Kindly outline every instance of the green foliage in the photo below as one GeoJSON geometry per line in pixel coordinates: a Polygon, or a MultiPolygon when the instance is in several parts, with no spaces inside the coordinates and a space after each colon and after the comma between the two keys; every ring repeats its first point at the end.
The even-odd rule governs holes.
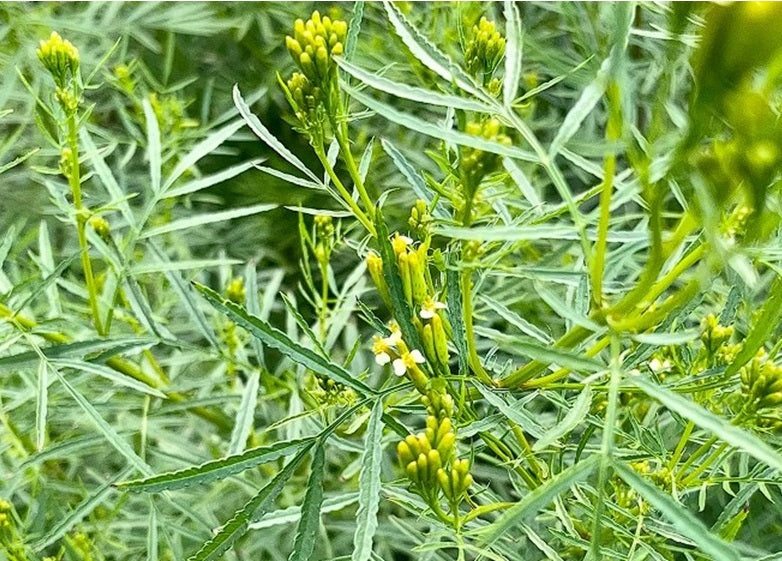
{"type": "Polygon", "coordinates": [[[294,3],[49,3],[0,5],[0,172],[5,192],[0,207],[0,558],[11,561],[240,560],[631,560],[774,559],[780,555],[782,449],[781,180],[782,12],[773,3],[385,3],[310,6],[294,3]]]}

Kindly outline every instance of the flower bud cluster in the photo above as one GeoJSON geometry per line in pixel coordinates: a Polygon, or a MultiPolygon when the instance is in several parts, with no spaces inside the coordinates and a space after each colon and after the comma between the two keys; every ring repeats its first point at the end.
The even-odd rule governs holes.
{"type": "Polygon", "coordinates": [[[294,37],[286,36],[286,46],[294,61],[299,67],[307,79],[316,84],[323,84],[336,76],[336,67],[331,57],[343,54],[347,31],[347,23],[338,19],[333,21],[327,16],[322,17],[316,10],[308,21],[297,19],[294,24],[294,37]]]}
{"type": "Polygon", "coordinates": [[[426,201],[418,199],[413,207],[412,206],[408,223],[411,231],[420,239],[425,239],[429,234],[429,228],[431,225],[433,220],[428,208],[426,201]]]}
{"type": "Polygon", "coordinates": [[[744,403],[744,411],[762,417],[769,416],[769,409],[776,408],[782,403],[782,366],[778,365],[766,355],[765,351],[761,350],[752,361],[740,369],[741,390],[744,403]]]}
{"type": "MultiPolygon", "coordinates": [[[[474,148],[465,147],[461,148],[460,169],[462,182],[468,196],[472,196],[485,176],[496,169],[500,160],[499,155],[474,148]]],[[[465,126],[465,132],[470,135],[479,137],[506,145],[511,145],[511,139],[502,132],[502,125],[495,117],[478,122],[472,121],[465,126]]]]}
{"type": "Polygon", "coordinates": [[[496,28],[495,23],[482,17],[478,24],[473,26],[471,36],[465,48],[464,54],[465,64],[468,72],[483,79],[485,84],[489,82],[492,75],[505,53],[506,41],[496,28]]]}
{"type": "Polygon", "coordinates": [[[53,31],[48,39],[41,41],[39,47],[36,52],[39,59],[52,76],[58,88],[64,90],[68,89],[68,85],[69,79],[76,79],[80,61],[78,49],[70,42],[62,38],[58,33],[53,31]]]}
{"type": "Polygon", "coordinates": [[[734,330],[733,326],[726,326],[720,325],[718,319],[713,314],[709,314],[702,322],[701,327],[702,331],[700,337],[704,347],[710,356],[713,356],[723,345],[729,341],[733,334],[734,330]]]}
{"type": "Polygon", "coordinates": [[[437,412],[427,417],[425,430],[415,435],[410,435],[397,444],[397,452],[400,463],[413,487],[421,496],[430,501],[437,501],[441,491],[450,503],[457,506],[472,483],[473,479],[469,472],[470,464],[469,460],[456,458],[456,436],[450,415],[453,411],[453,402],[449,395],[430,392],[424,400],[430,413],[437,412]]]}
{"type": "Polygon", "coordinates": [[[246,297],[246,293],[244,285],[244,281],[242,277],[236,277],[227,285],[225,292],[227,299],[238,304],[244,304],[246,297]]]}
{"type": "Polygon", "coordinates": [[[349,406],[356,402],[357,396],[354,390],[321,374],[314,373],[315,387],[311,392],[313,396],[320,403],[327,406],[338,406],[340,407],[349,406]]]}
{"type": "Polygon", "coordinates": [[[326,265],[329,261],[336,242],[336,229],[334,225],[332,217],[327,215],[317,215],[314,220],[315,231],[314,242],[314,253],[316,258],[321,265],[326,265]]]}
{"type": "Polygon", "coordinates": [[[110,225],[108,221],[103,217],[98,215],[93,215],[89,220],[89,224],[100,238],[104,241],[108,241],[110,238],[110,225]]]}

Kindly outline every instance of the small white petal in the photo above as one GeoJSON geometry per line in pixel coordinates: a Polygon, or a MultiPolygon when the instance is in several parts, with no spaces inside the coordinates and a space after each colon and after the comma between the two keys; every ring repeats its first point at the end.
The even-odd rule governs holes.
{"type": "Polygon", "coordinates": [[[419,313],[419,314],[422,319],[429,319],[433,318],[435,314],[433,310],[428,308],[423,308],[419,313]]]}
{"type": "Polygon", "coordinates": [[[409,245],[413,243],[413,241],[410,237],[402,235],[400,235],[399,238],[401,240],[407,245],[409,245]]]}
{"type": "Polygon", "coordinates": [[[434,308],[437,309],[446,309],[447,307],[445,303],[441,302],[434,302],[434,308]]]}
{"type": "Polygon", "coordinates": [[[421,352],[417,349],[415,349],[410,352],[409,356],[415,363],[420,364],[425,362],[425,359],[421,352]]]}
{"type": "Polygon", "coordinates": [[[399,376],[403,376],[407,370],[403,360],[400,358],[398,358],[393,361],[393,366],[395,375],[399,376]]]}
{"type": "Polygon", "coordinates": [[[378,365],[384,365],[388,364],[391,360],[390,356],[386,353],[380,353],[375,356],[375,360],[378,365]]]}

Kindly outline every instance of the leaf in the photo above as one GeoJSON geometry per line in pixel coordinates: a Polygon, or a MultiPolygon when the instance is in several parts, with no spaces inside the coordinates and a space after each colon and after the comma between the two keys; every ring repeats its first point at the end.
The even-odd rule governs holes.
{"type": "Polygon", "coordinates": [[[232,517],[214,536],[206,542],[201,547],[188,561],[210,561],[218,558],[233,545],[235,541],[245,534],[250,523],[267,511],[272,505],[286,483],[308,452],[313,443],[311,440],[282,470],[232,517]]]}
{"type": "Polygon", "coordinates": [[[363,19],[364,9],[365,4],[363,0],[353,2],[352,15],[348,28],[348,31],[345,43],[345,48],[344,55],[346,60],[349,60],[353,58],[358,42],[358,37],[363,19]]]}
{"type": "Polygon", "coordinates": [[[149,100],[145,98],[142,103],[147,127],[147,151],[150,169],[150,187],[153,194],[158,195],[161,189],[161,177],[162,157],[160,131],[158,122],[154,111],[149,100]]]}
{"type": "Polygon", "coordinates": [[[538,158],[534,153],[484,138],[476,135],[472,135],[425,121],[414,115],[403,112],[385,103],[375,99],[351,86],[343,85],[343,89],[353,98],[390,121],[425,135],[458,145],[462,145],[497,154],[526,161],[537,162],[538,158]]]}
{"type": "Polygon", "coordinates": [[[284,159],[301,171],[317,184],[322,185],[321,180],[311,171],[302,162],[275,137],[270,132],[252,112],[244,100],[237,85],[233,87],[233,96],[234,102],[244,120],[253,132],[284,159]]]}
{"type": "Polygon", "coordinates": [[[166,190],[162,196],[161,199],[171,198],[193,193],[213,186],[233,178],[241,174],[251,168],[256,167],[265,160],[261,158],[232,166],[210,175],[196,178],[176,188],[166,190]]]}
{"type": "Polygon", "coordinates": [[[676,531],[692,540],[702,551],[715,561],[739,561],[740,556],[731,545],[710,532],[706,526],[682,505],[675,502],[671,496],[663,492],[645,479],[639,476],[635,471],[621,463],[614,461],[614,468],[620,476],[630,487],[638,492],[653,506],[674,524],[676,531]]]}
{"type": "MultiPolygon", "coordinates": [[[[433,199],[429,189],[420,174],[397,148],[387,138],[381,138],[381,145],[399,171],[408,182],[413,189],[417,198],[424,200],[431,208],[433,199]]],[[[434,216],[444,219],[448,219],[448,214],[439,206],[435,204],[432,212],[434,216]]]]}
{"type": "Polygon", "coordinates": [[[391,300],[393,315],[399,325],[404,339],[412,350],[420,347],[418,333],[412,322],[412,312],[405,296],[395,254],[389,238],[388,230],[381,210],[378,205],[375,216],[375,225],[377,233],[377,240],[382,260],[384,277],[388,286],[391,300]]]}
{"type": "Polygon", "coordinates": [[[447,302],[447,315],[452,327],[452,339],[458,352],[459,375],[466,376],[469,371],[468,360],[468,356],[469,352],[465,332],[464,318],[462,308],[462,294],[460,278],[460,273],[457,269],[453,268],[454,263],[452,261],[446,270],[447,302]]]}
{"type": "Polygon", "coordinates": [[[543,202],[529,180],[518,165],[512,159],[505,157],[503,160],[503,166],[530,204],[541,212],[540,207],[543,207],[543,202]]]}
{"type": "Polygon", "coordinates": [[[549,148],[549,157],[553,160],[561,149],[575,134],[584,120],[594,108],[603,96],[607,87],[610,59],[606,59],[601,66],[596,76],[582,92],[579,98],[563,120],[549,148]]]}
{"type": "Polygon", "coordinates": [[[564,418],[543,435],[532,447],[532,451],[537,452],[546,448],[571,431],[581,423],[589,411],[592,400],[592,394],[591,387],[588,385],[583,389],[573,405],[568,411],[564,418]]]}
{"type": "Polygon", "coordinates": [[[413,86],[391,80],[380,75],[369,72],[338,57],[336,61],[340,68],[364,84],[383,92],[404,99],[418,103],[449,108],[459,109],[484,113],[490,113],[492,108],[480,102],[473,100],[413,86]]]}
{"type": "Polygon", "coordinates": [[[411,25],[399,9],[391,1],[385,0],[383,2],[389,20],[396,32],[414,56],[425,66],[448,82],[454,82],[461,88],[480,99],[485,96],[475,84],[470,76],[430,42],[416,29],[411,25]]]}
{"type": "Polygon", "coordinates": [[[310,476],[307,485],[307,489],[301,509],[300,519],[294,541],[293,549],[288,561],[307,561],[311,558],[317,538],[320,520],[320,511],[323,500],[323,484],[325,461],[325,454],[323,442],[319,441],[314,450],[310,476]]]}
{"type": "Polygon", "coordinates": [[[364,451],[359,479],[359,504],[356,516],[357,524],[353,542],[353,551],[350,561],[369,561],[372,553],[372,547],[374,535],[377,529],[377,515],[380,497],[382,456],[383,408],[382,400],[377,399],[370,414],[365,440],[364,451]]]}
{"type": "Polygon", "coordinates": [[[517,94],[522,68],[522,33],[520,17],[516,4],[510,0],[505,0],[504,5],[504,15],[506,23],[505,75],[503,79],[503,99],[505,106],[509,108],[512,104],[517,94]]]}
{"type": "Polygon", "coordinates": [[[142,393],[164,399],[168,398],[165,393],[142,382],[101,364],[81,360],[71,359],[57,359],[52,361],[53,365],[60,368],[70,368],[82,372],[86,372],[100,376],[118,385],[126,387],[142,393]]]}
{"type": "Polygon", "coordinates": [[[36,449],[41,452],[45,443],[48,402],[48,366],[46,360],[40,360],[39,364],[36,395],[36,415],[35,419],[36,449]]]}
{"type": "Polygon", "coordinates": [[[218,258],[216,259],[196,259],[176,261],[150,262],[133,265],[130,270],[131,275],[149,274],[163,272],[196,269],[205,269],[211,267],[217,267],[227,265],[239,264],[242,261],[235,259],[218,258]]]}
{"type": "Polygon", "coordinates": [[[76,390],[55,368],[53,371],[56,375],[59,381],[79,406],[93,422],[109,443],[113,447],[133,466],[143,474],[147,474],[151,473],[149,466],[139,457],[126,441],[121,438],[111,426],[102,417],[83,395],[76,390]]]}
{"type": "Polygon", "coordinates": [[[59,540],[69,532],[74,526],[80,522],[106,500],[109,494],[113,491],[112,484],[116,481],[128,475],[133,469],[127,469],[118,474],[111,480],[104,483],[68,513],[68,515],[60,519],[57,523],[47,530],[46,535],[32,544],[32,547],[35,551],[40,552],[59,540]]]}
{"type": "Polygon", "coordinates": [[[725,378],[731,377],[737,373],[741,367],[751,360],[769,339],[779,325],[782,318],[782,277],[776,276],[769,290],[768,296],[759,316],[750,331],[744,339],[742,347],[731,364],[728,365],[724,374],[725,378]]]}
{"type": "Polygon", "coordinates": [[[508,419],[536,438],[541,438],[544,434],[543,427],[523,409],[520,402],[510,406],[505,400],[492,390],[475,380],[472,381],[474,386],[488,403],[497,409],[508,419]]]}
{"type": "Polygon", "coordinates": [[[241,403],[237,413],[229,447],[229,455],[239,454],[243,451],[249,435],[253,427],[254,417],[258,394],[260,373],[255,368],[250,374],[245,385],[241,403]]]}
{"type": "MultiPolygon", "coordinates": [[[[289,523],[299,520],[301,512],[301,506],[292,506],[268,514],[264,516],[258,521],[250,524],[249,528],[252,530],[266,528],[289,523]]],[[[357,502],[359,493],[355,492],[350,492],[327,498],[323,502],[321,506],[321,513],[335,512],[343,509],[357,502]]]]}
{"type": "MultiPolygon", "coordinates": [[[[205,156],[211,153],[244,126],[244,121],[237,120],[211,133],[204,139],[197,144],[183,157],[179,161],[168,177],[163,187],[164,193],[189,169],[205,156]]],[[[175,195],[167,192],[164,197],[170,197],[175,195]]],[[[200,180],[196,180],[185,185],[190,185],[200,180]]],[[[175,191],[179,191],[186,186],[182,186],[175,191]]],[[[234,168],[229,168],[230,171],[240,166],[234,166],[234,168]]],[[[207,178],[201,178],[202,181],[207,178]]]]}
{"type": "Polygon", "coordinates": [[[205,286],[194,282],[195,287],[199,290],[214,308],[226,315],[236,323],[260,339],[268,346],[275,348],[297,363],[315,372],[328,377],[346,386],[350,387],[363,396],[376,395],[377,392],[352,376],[347,370],[293,341],[284,333],[257,317],[249,315],[244,308],[226,299],[222,298],[219,294],[205,286]]]}
{"type": "Polygon", "coordinates": [[[149,515],[147,535],[147,561],[159,561],[158,550],[158,533],[157,512],[153,501],[150,498],[149,503],[150,511],[149,515]]]}
{"type": "Polygon", "coordinates": [[[217,212],[212,212],[180,219],[147,230],[140,235],[139,239],[143,239],[190,228],[252,215],[262,213],[277,208],[278,205],[265,203],[241,208],[233,209],[217,212]]]}
{"type": "MultiPolygon", "coordinates": [[[[102,339],[82,341],[67,343],[41,348],[40,351],[47,359],[52,360],[68,358],[82,358],[95,353],[101,353],[116,354],[130,348],[150,346],[156,343],[158,339],[139,337],[119,338],[111,340],[102,339]]],[[[0,358],[0,368],[21,368],[38,362],[40,355],[35,351],[26,351],[21,353],[0,358]]]]}
{"type": "Polygon", "coordinates": [[[501,517],[484,529],[479,532],[481,545],[486,546],[490,545],[506,532],[516,525],[521,523],[537,513],[540,508],[553,502],[556,497],[579,482],[587,478],[594,470],[600,459],[600,455],[596,454],[563,470],[540,486],[531,491],[504,513],[501,517]]]}
{"type": "Polygon", "coordinates": [[[124,490],[135,492],[158,493],[164,491],[184,488],[192,485],[209,483],[223,479],[259,465],[290,455],[311,443],[312,438],[283,442],[278,442],[272,445],[253,448],[241,454],[226,457],[176,471],[155,475],[141,479],[119,483],[118,487],[124,490]]]}
{"type": "Polygon", "coordinates": [[[649,396],[659,401],[668,408],[691,421],[696,425],[711,432],[721,440],[736,448],[744,451],[758,460],[782,473],[782,455],[758,437],[733,425],[697,404],[671,391],[665,387],[655,384],[640,376],[631,376],[626,379],[649,396]]]}
{"type": "Polygon", "coordinates": [[[130,226],[135,227],[136,221],[126,198],[126,194],[122,189],[94,143],[90,135],[87,127],[81,127],[79,130],[80,139],[85,149],[86,155],[90,160],[94,169],[103,185],[111,198],[119,208],[122,215],[130,226]]]}

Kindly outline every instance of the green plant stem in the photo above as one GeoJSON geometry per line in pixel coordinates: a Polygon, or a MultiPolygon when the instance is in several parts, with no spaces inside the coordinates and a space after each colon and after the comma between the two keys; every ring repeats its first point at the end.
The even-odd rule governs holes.
{"type": "Polygon", "coordinates": [[[319,321],[321,342],[325,343],[327,332],[326,323],[328,315],[328,292],[329,288],[328,279],[328,263],[319,261],[319,265],[322,279],[321,282],[321,303],[319,311],[319,321]]]}
{"type": "Polygon", "coordinates": [[[462,307],[464,319],[465,335],[468,353],[468,361],[472,369],[481,382],[487,385],[492,386],[496,384],[485,370],[482,364],[476,348],[473,319],[472,284],[472,268],[466,267],[461,272],[460,280],[462,295],[462,307]]]}
{"type": "Polygon", "coordinates": [[[374,206],[369,196],[364,183],[350,149],[349,140],[349,135],[346,119],[338,124],[332,122],[332,126],[336,131],[336,136],[340,149],[340,153],[355,186],[370,218],[374,219],[374,206]]]}
{"type": "Polygon", "coordinates": [[[86,236],[86,228],[88,212],[83,203],[82,198],[79,159],[78,130],[76,113],[68,115],[66,122],[67,130],[67,143],[70,150],[70,157],[68,179],[73,198],[76,218],[77,235],[80,251],[81,259],[93,322],[98,335],[106,335],[101,322],[98,304],[98,296],[93,273],[91,260],[89,254],[89,247],[86,236]]]}
{"type": "Polygon", "coordinates": [[[688,421],[675,450],[669,461],[668,466],[669,471],[673,472],[683,452],[695,427],[695,425],[692,421],[688,421]]]}
{"type": "Polygon", "coordinates": [[[510,508],[516,504],[515,502],[495,502],[477,507],[473,509],[462,518],[462,523],[465,524],[477,517],[499,510],[510,508]]]}
{"type": "MultiPolygon", "coordinates": [[[[118,357],[112,357],[105,360],[105,365],[116,371],[164,392],[167,398],[176,403],[184,403],[188,402],[188,397],[180,393],[166,390],[166,381],[151,376],[145,372],[136,364],[118,357]]],[[[209,422],[222,431],[230,431],[233,427],[233,421],[221,413],[216,412],[199,406],[188,408],[196,415],[209,422]]],[[[0,302],[0,316],[8,319],[19,328],[26,331],[33,331],[39,326],[35,321],[15,313],[5,305],[0,302]]],[[[73,340],[65,334],[58,332],[36,331],[35,334],[52,343],[61,344],[69,343],[73,340]]]]}
{"type": "Polygon", "coordinates": [[[371,221],[361,209],[336,174],[327,157],[321,145],[314,148],[316,154],[338,192],[345,202],[350,208],[356,217],[370,234],[375,238],[377,234],[375,228],[371,221]]]}
{"type": "Polygon", "coordinates": [[[683,473],[687,471],[693,464],[699,458],[708,451],[711,447],[717,440],[717,436],[711,436],[698,448],[693,452],[677,471],[677,473],[683,473]]]}
{"type": "Polygon", "coordinates": [[[725,451],[728,445],[724,442],[716,449],[695,469],[682,480],[681,484],[683,488],[687,487],[707,469],[711,466],[716,459],[725,451]]]}
{"type": "Polygon", "coordinates": [[[604,174],[600,198],[600,208],[596,240],[590,266],[590,277],[592,285],[592,297],[594,305],[596,311],[600,311],[604,305],[603,296],[603,280],[606,257],[607,243],[607,237],[610,223],[611,205],[616,167],[616,158],[615,143],[621,137],[622,125],[621,102],[619,98],[619,85],[613,80],[607,87],[606,93],[609,109],[609,114],[606,129],[606,139],[610,145],[604,159],[604,174]]]}

